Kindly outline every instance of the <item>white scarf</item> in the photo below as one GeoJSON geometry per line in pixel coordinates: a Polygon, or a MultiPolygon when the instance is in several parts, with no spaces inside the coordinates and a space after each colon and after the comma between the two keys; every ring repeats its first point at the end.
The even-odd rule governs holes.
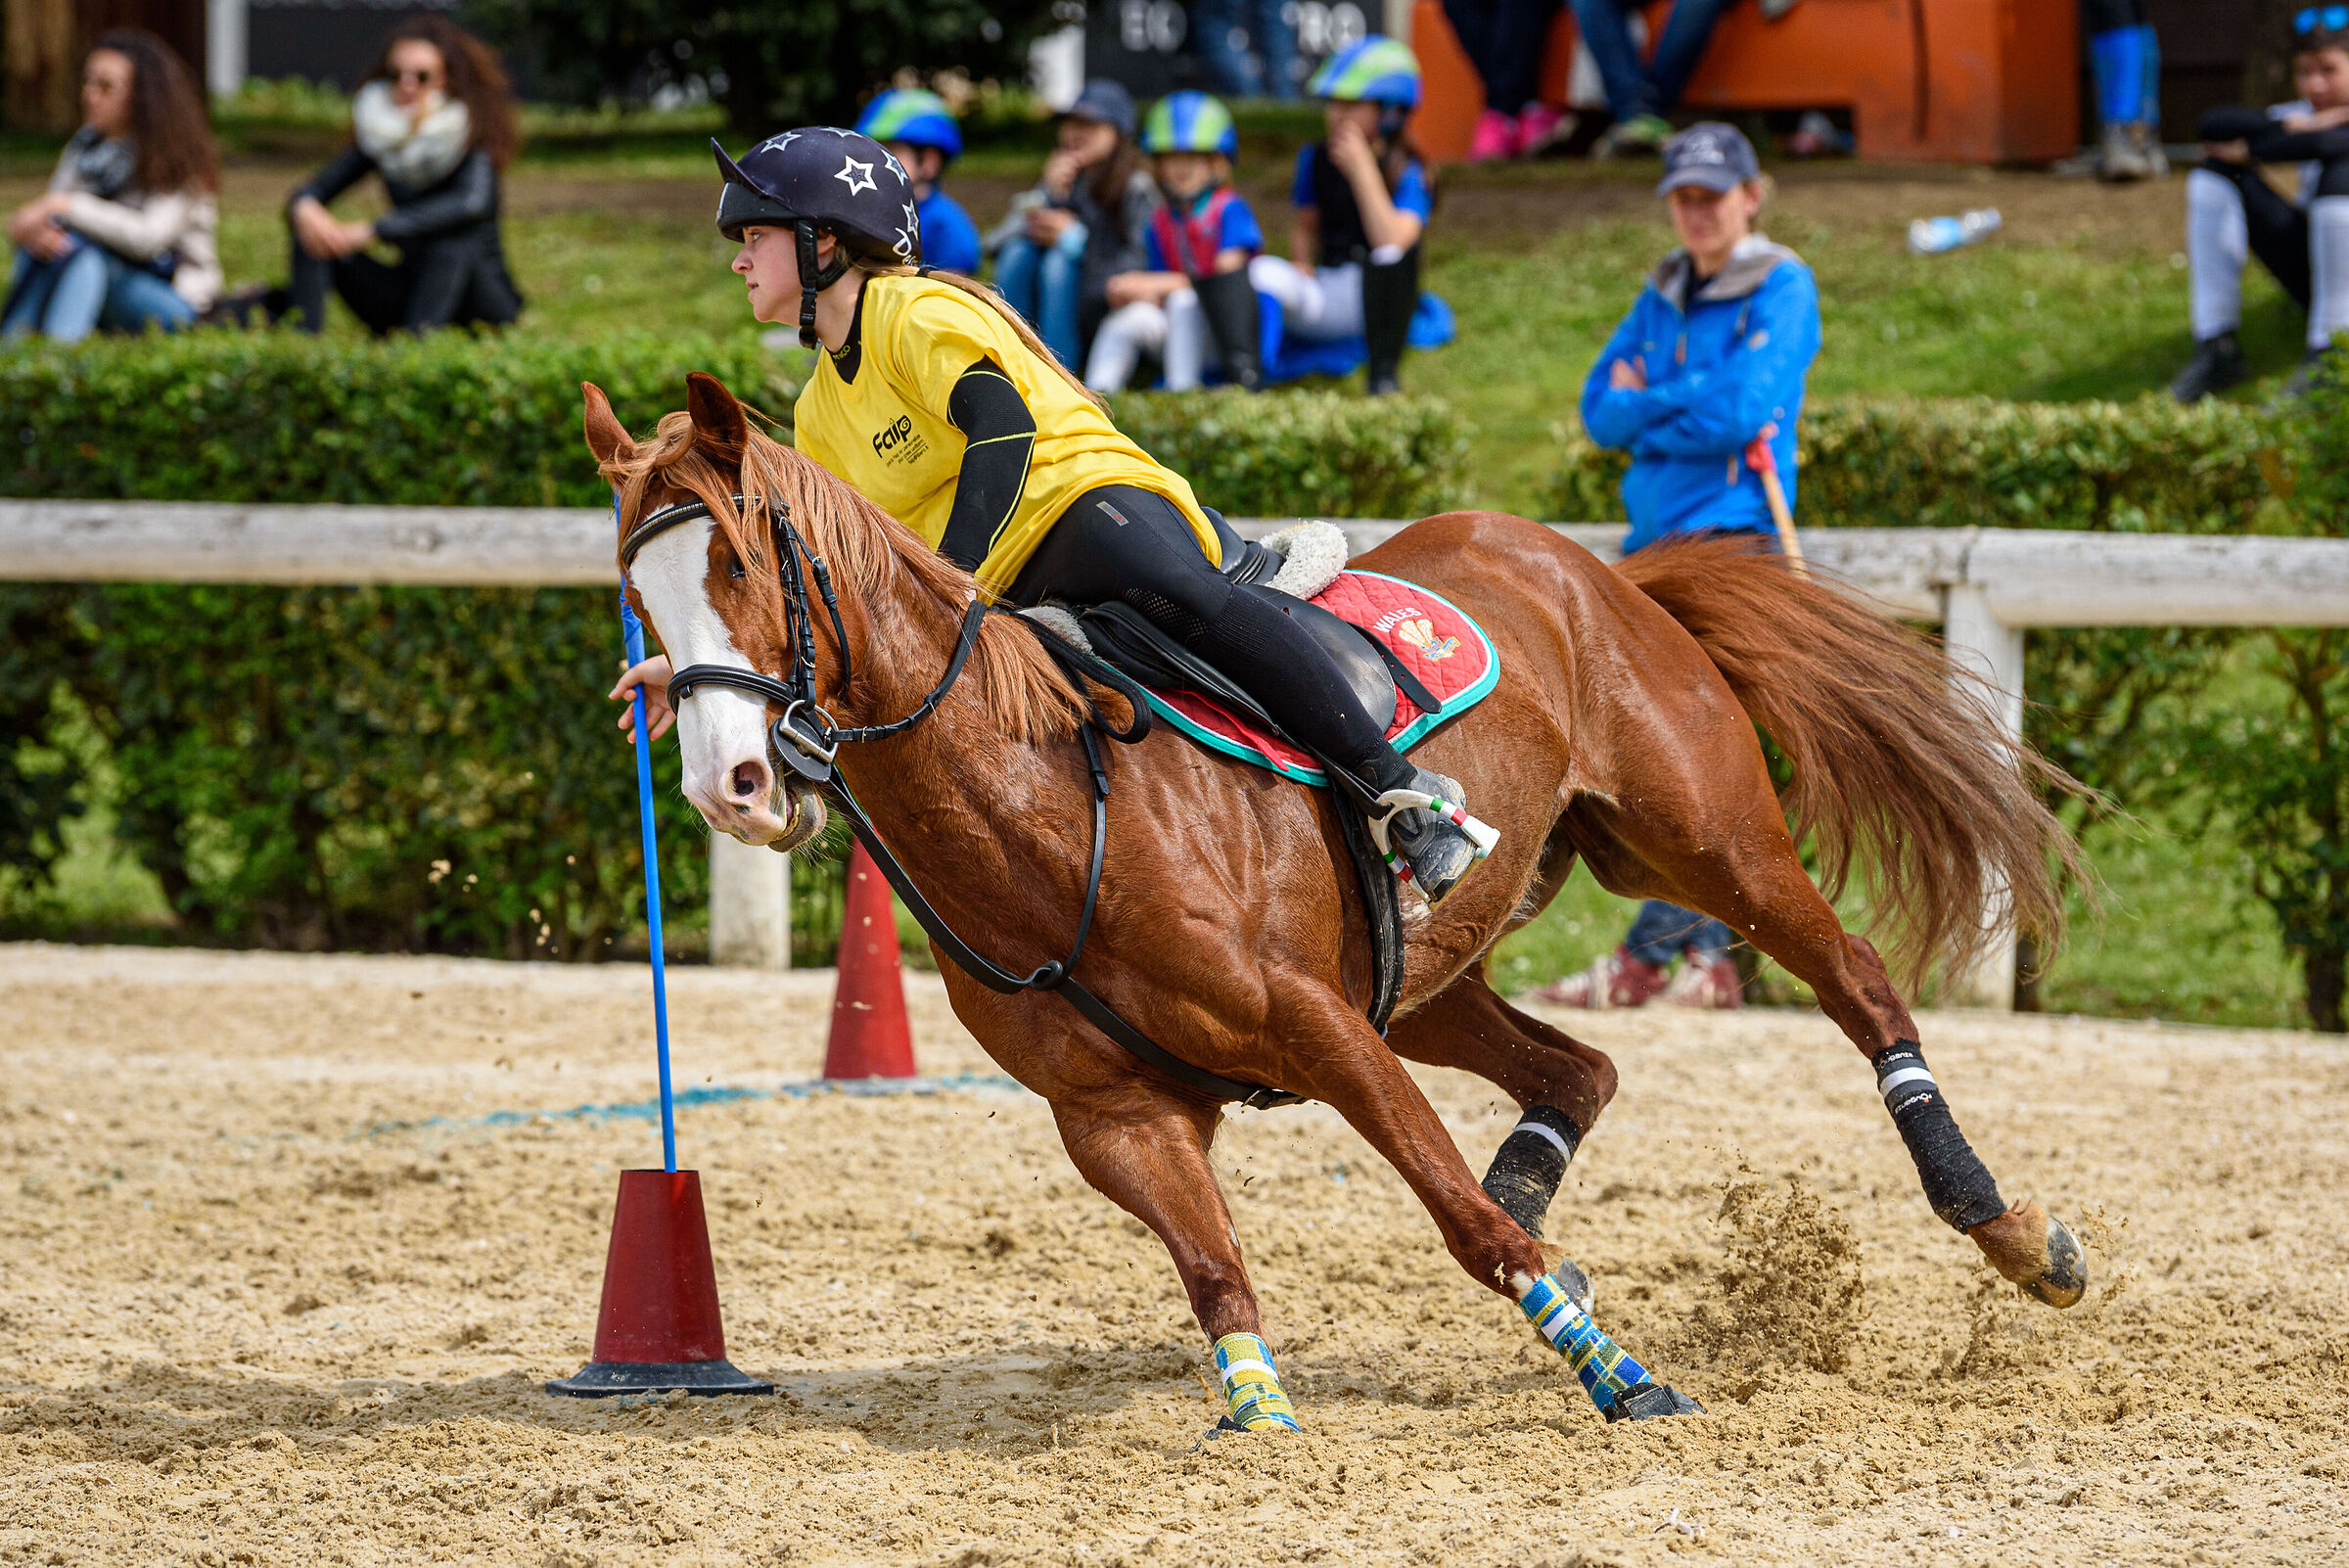
{"type": "Polygon", "coordinates": [[[450,173],[466,156],[471,142],[470,115],[464,102],[436,96],[428,102],[427,112],[412,128],[408,112],[393,102],[390,84],[378,78],[363,85],[352,102],[352,117],[356,142],[387,180],[414,190],[433,186],[450,173]]]}

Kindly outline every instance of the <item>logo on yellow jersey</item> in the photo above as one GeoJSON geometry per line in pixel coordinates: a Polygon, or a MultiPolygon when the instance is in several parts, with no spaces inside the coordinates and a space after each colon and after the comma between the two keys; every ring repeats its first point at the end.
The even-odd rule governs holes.
{"type": "Polygon", "coordinates": [[[928,451],[926,438],[914,433],[910,416],[901,415],[871,437],[871,443],[877,457],[889,464],[902,464],[916,461],[928,451]]]}

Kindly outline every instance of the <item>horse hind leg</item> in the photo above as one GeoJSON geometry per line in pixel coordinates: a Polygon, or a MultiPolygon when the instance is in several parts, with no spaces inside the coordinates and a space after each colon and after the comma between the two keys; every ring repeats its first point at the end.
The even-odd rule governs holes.
{"type": "MultiPolygon", "coordinates": [[[[1603,1331],[1545,1263],[1540,1245],[1526,1227],[1472,1179],[1455,1144],[1387,1040],[1383,1042],[1344,998],[1331,993],[1306,1005],[1315,1048],[1299,1056],[1314,1065],[1302,1086],[1334,1108],[1398,1171],[1430,1213],[1452,1255],[1472,1279],[1510,1299],[1566,1361],[1606,1421],[1702,1413],[1702,1407],[1655,1378],[1603,1331]]],[[[1610,1068],[1604,1092],[1613,1091],[1610,1068]]]]}
{"type": "MultiPolygon", "coordinates": [[[[1604,1053],[1511,1006],[1493,991],[1479,965],[1462,974],[1452,985],[1393,1026],[1389,1033],[1390,1047],[1408,1060],[1466,1071],[1495,1084],[1520,1107],[1521,1117],[1499,1145],[1480,1186],[1532,1239],[1543,1240],[1548,1210],[1580,1144],[1617,1088],[1617,1071],[1604,1053]]],[[[1566,1293],[1586,1314],[1593,1309],[1593,1289],[1588,1274],[1558,1248],[1544,1244],[1542,1251],[1566,1293]]]]}
{"type": "Polygon", "coordinates": [[[1958,1127],[1923,1057],[1916,1024],[1892,986],[1879,954],[1865,939],[1846,933],[1802,865],[1764,784],[1737,830],[1692,831],[1656,844],[1626,843],[1669,882],[1663,897],[1719,917],[1814,990],[1820,1006],[1871,1063],[1882,1098],[1907,1147],[1935,1215],[1972,1239],[2002,1275],[2044,1304],[2063,1308],[2079,1302],[2088,1284],[2085,1261],[2071,1230],[2033,1201],[2007,1207],[1991,1175],[1958,1127]]]}

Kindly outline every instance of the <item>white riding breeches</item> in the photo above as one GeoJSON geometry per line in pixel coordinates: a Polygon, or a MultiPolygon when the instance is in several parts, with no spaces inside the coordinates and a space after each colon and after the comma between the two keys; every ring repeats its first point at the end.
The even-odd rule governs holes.
{"type": "Polygon", "coordinates": [[[1199,388],[1209,355],[1209,328],[1195,292],[1185,287],[1166,297],[1163,302],[1134,301],[1110,312],[1098,330],[1086,364],[1085,385],[1096,392],[1118,392],[1128,387],[1143,353],[1157,353],[1162,359],[1165,390],[1187,391],[1199,388]]]}

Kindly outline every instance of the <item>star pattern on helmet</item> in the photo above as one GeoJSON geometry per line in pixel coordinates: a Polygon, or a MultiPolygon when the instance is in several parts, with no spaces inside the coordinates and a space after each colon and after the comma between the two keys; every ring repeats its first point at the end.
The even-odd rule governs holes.
{"type": "Polygon", "coordinates": [[[877,191],[877,186],[872,177],[873,164],[868,161],[859,161],[851,157],[844,157],[844,167],[833,176],[849,187],[849,194],[852,196],[864,191],[877,191]]]}
{"type": "Polygon", "coordinates": [[[883,146],[882,155],[886,166],[901,183],[910,184],[910,178],[903,166],[887,148],[883,146]]]}
{"type": "Polygon", "coordinates": [[[902,208],[905,218],[905,227],[910,230],[918,230],[919,219],[917,208],[913,203],[905,203],[902,208]]]}
{"type": "Polygon", "coordinates": [[[800,130],[787,131],[769,139],[761,145],[763,149],[780,152],[787,148],[790,142],[803,134],[800,130]]]}

